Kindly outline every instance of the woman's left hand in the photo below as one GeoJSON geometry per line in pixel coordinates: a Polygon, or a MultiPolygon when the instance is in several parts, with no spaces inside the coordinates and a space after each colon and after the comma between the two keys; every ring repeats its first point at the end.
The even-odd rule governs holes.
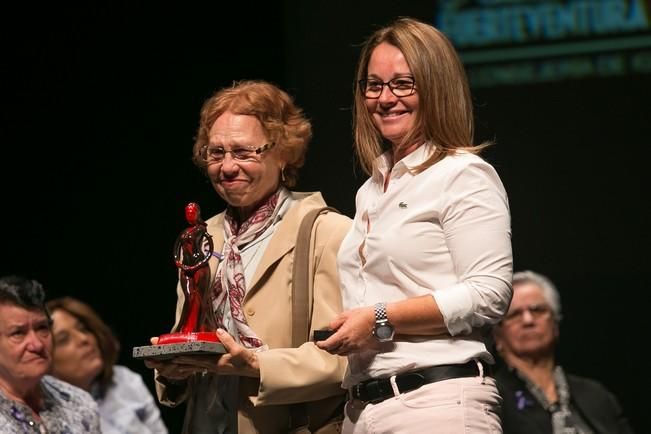
{"type": "Polygon", "coordinates": [[[235,375],[259,378],[260,374],[258,361],[256,353],[235,342],[232,336],[221,329],[217,329],[217,334],[221,343],[225,346],[226,353],[217,358],[216,360],[214,356],[181,356],[174,359],[175,364],[184,365],[190,368],[194,368],[194,372],[210,372],[222,375],[235,375]]]}
{"type": "Polygon", "coordinates": [[[375,324],[375,315],[373,307],[364,307],[343,312],[336,317],[330,324],[330,328],[337,331],[327,340],[316,342],[317,347],[336,355],[345,355],[370,349],[378,349],[379,343],[373,335],[373,331],[375,324]]]}

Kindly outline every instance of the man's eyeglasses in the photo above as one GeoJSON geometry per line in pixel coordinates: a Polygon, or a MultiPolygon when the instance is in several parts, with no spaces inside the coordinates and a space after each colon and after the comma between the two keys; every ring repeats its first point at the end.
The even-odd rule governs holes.
{"type": "Polygon", "coordinates": [[[400,77],[387,81],[389,82],[382,82],[381,80],[373,79],[365,79],[359,80],[359,87],[366,99],[377,99],[381,96],[384,86],[386,85],[396,97],[405,97],[414,94],[416,89],[415,86],[415,80],[411,77],[400,77]]]}
{"type": "Polygon", "coordinates": [[[549,306],[545,304],[533,304],[519,308],[514,309],[506,314],[504,318],[504,322],[516,322],[514,321],[522,322],[525,311],[528,311],[530,315],[534,318],[539,318],[551,312],[551,310],[549,306]]]}
{"type": "Polygon", "coordinates": [[[224,147],[207,145],[201,148],[201,158],[208,164],[222,163],[225,158],[226,154],[230,153],[233,159],[240,162],[253,161],[257,161],[259,155],[273,147],[276,143],[271,143],[257,147],[239,146],[227,151],[224,147]]]}

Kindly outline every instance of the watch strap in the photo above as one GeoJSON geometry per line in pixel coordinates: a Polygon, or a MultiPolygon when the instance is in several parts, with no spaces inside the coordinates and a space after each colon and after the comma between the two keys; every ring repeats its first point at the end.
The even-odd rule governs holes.
{"type": "Polygon", "coordinates": [[[386,303],[384,302],[379,302],[374,305],[374,310],[376,323],[380,321],[387,320],[388,320],[386,309],[386,303]]]}

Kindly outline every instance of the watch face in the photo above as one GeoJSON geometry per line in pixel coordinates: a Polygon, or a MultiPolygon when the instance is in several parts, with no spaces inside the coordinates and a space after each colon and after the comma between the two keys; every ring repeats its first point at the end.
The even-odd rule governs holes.
{"type": "Polygon", "coordinates": [[[391,340],[394,332],[393,327],[387,324],[380,324],[376,327],[375,332],[375,334],[378,340],[382,341],[391,340]]]}

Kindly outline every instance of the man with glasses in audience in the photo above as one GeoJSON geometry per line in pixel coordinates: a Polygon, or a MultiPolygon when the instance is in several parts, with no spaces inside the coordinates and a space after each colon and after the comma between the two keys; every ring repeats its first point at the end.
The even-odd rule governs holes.
{"type": "Polygon", "coordinates": [[[495,344],[497,351],[505,363],[505,367],[498,370],[495,376],[503,399],[502,422],[504,433],[525,433],[529,434],[544,433],[562,434],[633,433],[615,396],[602,385],[594,380],[565,373],[555,360],[555,348],[558,341],[561,316],[561,305],[560,296],[554,285],[546,276],[530,271],[524,271],[513,274],[513,297],[508,311],[504,319],[494,330],[495,344]]]}

